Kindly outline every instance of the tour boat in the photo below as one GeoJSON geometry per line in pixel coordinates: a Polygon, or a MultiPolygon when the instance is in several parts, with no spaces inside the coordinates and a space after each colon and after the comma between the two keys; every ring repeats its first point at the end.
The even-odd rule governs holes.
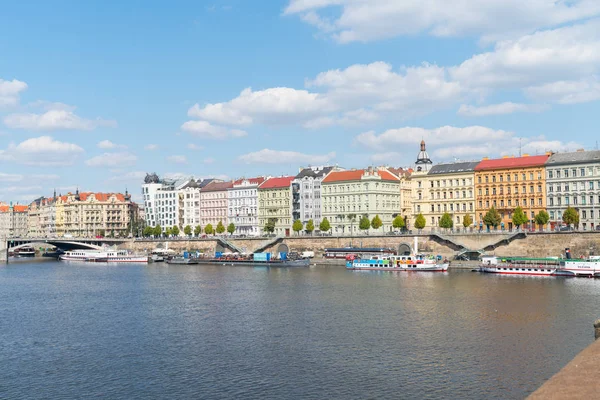
{"type": "Polygon", "coordinates": [[[18,257],[35,257],[35,250],[34,248],[29,246],[25,246],[15,250],[14,255],[18,257]]]}
{"type": "Polygon", "coordinates": [[[434,256],[422,254],[417,252],[418,246],[417,238],[415,236],[414,253],[409,255],[365,255],[358,257],[349,254],[346,258],[346,268],[352,270],[365,270],[388,271],[411,271],[434,272],[444,272],[448,270],[449,262],[445,261],[441,262],[434,256]]]}
{"type": "Polygon", "coordinates": [[[486,256],[482,257],[482,262],[480,266],[480,272],[513,275],[559,276],[568,277],[600,277],[600,256],[591,256],[586,259],[572,259],[570,249],[567,248],[565,252],[566,258],[560,259],[557,257],[541,258],[508,257],[486,256]]]}
{"type": "Polygon", "coordinates": [[[58,257],[63,261],[101,262],[116,263],[147,263],[149,258],[145,255],[135,255],[130,253],[126,250],[71,250],[73,251],[68,251],[58,257]]]}

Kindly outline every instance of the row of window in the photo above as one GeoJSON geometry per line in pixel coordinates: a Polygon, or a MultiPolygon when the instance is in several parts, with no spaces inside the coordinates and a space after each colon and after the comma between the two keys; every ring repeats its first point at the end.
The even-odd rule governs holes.
{"type": "Polygon", "coordinates": [[[361,190],[361,185],[363,186],[363,190],[368,191],[370,187],[374,188],[376,190],[381,190],[398,191],[399,187],[397,183],[396,184],[382,183],[377,182],[375,183],[357,183],[342,185],[337,185],[323,186],[323,191],[330,194],[333,193],[337,193],[356,192],[361,190]]]}
{"type": "MultiPolygon", "coordinates": [[[[548,169],[547,171],[548,179],[552,179],[581,177],[590,176],[594,175],[594,167],[590,166],[589,167],[569,168],[564,168],[548,169]]],[[[600,175],[600,166],[595,167],[596,175],[600,175]]]]}
{"type": "MultiPolygon", "coordinates": [[[[574,191],[580,190],[582,191],[586,190],[595,190],[595,188],[600,189],[600,180],[595,185],[594,181],[590,181],[586,182],[572,182],[572,186],[568,183],[564,183],[564,191],[568,192],[572,189],[574,191]]],[[[548,191],[551,192],[555,191],[558,192],[562,192],[563,187],[560,183],[555,185],[551,184],[548,185],[548,191]]]]}
{"type": "MultiPolygon", "coordinates": [[[[491,189],[491,195],[498,195],[496,194],[503,195],[504,193],[504,186],[497,187],[499,188],[493,187],[491,189]]],[[[519,194],[519,187],[515,185],[513,189],[509,186],[506,186],[506,194],[510,195],[510,194],[514,193],[515,194],[519,194]]],[[[490,196],[490,188],[485,188],[485,190],[479,187],[478,192],[478,196],[482,196],[484,192],[486,196],[490,196]]],[[[527,186],[524,184],[521,188],[521,193],[523,194],[527,193],[527,186]]],[[[534,193],[534,185],[529,185],[529,193],[534,193]]],[[[542,194],[542,185],[537,185],[537,192],[542,194]]]]}
{"type": "Polygon", "coordinates": [[[535,175],[534,172],[525,173],[517,174],[519,173],[509,174],[511,173],[492,175],[478,176],[476,181],[480,184],[483,183],[507,182],[511,182],[511,175],[512,177],[514,182],[519,181],[519,174],[522,181],[527,181],[528,177],[530,181],[534,181],[534,176],[536,176],[538,181],[542,179],[542,174],[539,170],[535,175]]]}
{"type": "MultiPolygon", "coordinates": [[[[580,196],[572,196],[568,196],[549,197],[548,202],[548,206],[556,206],[567,205],[595,205],[595,199],[593,195],[588,197],[583,195],[579,197],[580,196]],[[572,204],[570,201],[572,198],[572,204]],[[589,204],[587,201],[589,198],[589,204]]],[[[599,194],[597,203],[600,203],[600,196],[599,194]]]]}
{"type": "MultiPolygon", "coordinates": [[[[479,209],[483,208],[485,204],[485,207],[489,209],[492,205],[496,209],[498,206],[503,207],[507,206],[509,207],[513,207],[513,203],[512,199],[508,199],[506,202],[503,199],[499,201],[495,200],[494,199],[491,203],[488,199],[485,203],[482,200],[479,200],[478,205],[479,205],[479,209]]],[[[535,199],[529,199],[529,204],[526,199],[515,199],[514,203],[514,207],[523,206],[523,207],[530,206],[535,206],[535,199]]],[[[537,206],[543,206],[543,199],[538,197],[537,206]]]]}

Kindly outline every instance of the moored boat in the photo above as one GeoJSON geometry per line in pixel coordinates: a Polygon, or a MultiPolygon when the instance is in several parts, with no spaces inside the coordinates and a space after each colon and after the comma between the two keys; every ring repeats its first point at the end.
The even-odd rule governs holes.
{"type": "Polygon", "coordinates": [[[25,246],[14,250],[14,256],[19,257],[35,257],[35,250],[33,247],[29,246],[25,246]]]}
{"type": "Polygon", "coordinates": [[[346,268],[352,270],[365,270],[388,271],[401,271],[446,272],[449,266],[449,262],[439,262],[435,257],[422,254],[414,254],[416,255],[386,256],[374,255],[370,257],[356,257],[348,256],[346,264],[346,268]]]}
{"type": "Polygon", "coordinates": [[[136,255],[131,253],[126,250],[72,250],[60,255],[58,260],[65,261],[102,262],[111,263],[148,263],[148,257],[145,255],[136,255]]]}

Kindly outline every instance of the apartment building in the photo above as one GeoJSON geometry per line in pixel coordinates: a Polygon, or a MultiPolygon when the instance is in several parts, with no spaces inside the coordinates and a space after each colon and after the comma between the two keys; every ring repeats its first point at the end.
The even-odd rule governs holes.
{"type": "Polygon", "coordinates": [[[24,237],[27,235],[28,223],[28,206],[24,205],[18,205],[0,203],[0,238],[15,237],[24,237]]]}
{"type": "MultiPolygon", "coordinates": [[[[194,179],[192,177],[179,179],[161,179],[155,174],[147,174],[142,187],[142,197],[144,201],[144,205],[147,225],[152,226],[160,225],[164,232],[167,227],[177,226],[182,230],[184,219],[184,208],[186,200],[180,191],[194,179]]],[[[187,218],[195,218],[196,215],[193,209],[187,218]]]]}
{"type": "Polygon", "coordinates": [[[295,176],[292,185],[293,195],[298,194],[293,199],[293,220],[300,219],[305,225],[311,218],[317,227],[320,223],[322,218],[321,213],[322,208],[321,203],[321,189],[322,181],[327,174],[333,170],[342,170],[341,168],[330,166],[313,166],[315,167],[300,168],[299,174],[295,176]]]}
{"type": "Polygon", "coordinates": [[[286,176],[284,177],[272,177],[263,182],[258,188],[258,215],[259,219],[258,224],[259,228],[263,229],[272,218],[275,222],[274,234],[290,236],[293,221],[292,208],[292,183],[295,179],[295,176],[286,176]]]}
{"type": "Polygon", "coordinates": [[[258,177],[254,178],[244,178],[234,181],[232,186],[228,191],[228,222],[235,224],[235,233],[241,235],[258,236],[262,231],[262,227],[259,227],[258,220],[258,186],[264,182],[267,178],[263,177],[258,177]]]}
{"type": "Polygon", "coordinates": [[[200,208],[202,227],[210,224],[215,228],[220,221],[226,226],[228,223],[228,212],[229,208],[228,203],[228,197],[229,191],[233,186],[233,182],[227,182],[213,181],[206,185],[200,192],[200,208]]]}

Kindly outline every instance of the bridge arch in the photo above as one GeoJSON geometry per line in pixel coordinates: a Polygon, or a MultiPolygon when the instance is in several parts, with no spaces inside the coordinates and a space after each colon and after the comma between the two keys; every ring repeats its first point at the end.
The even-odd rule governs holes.
{"type": "Polygon", "coordinates": [[[400,243],[398,246],[398,255],[410,255],[413,251],[414,250],[410,244],[406,243],[400,243]]]}

